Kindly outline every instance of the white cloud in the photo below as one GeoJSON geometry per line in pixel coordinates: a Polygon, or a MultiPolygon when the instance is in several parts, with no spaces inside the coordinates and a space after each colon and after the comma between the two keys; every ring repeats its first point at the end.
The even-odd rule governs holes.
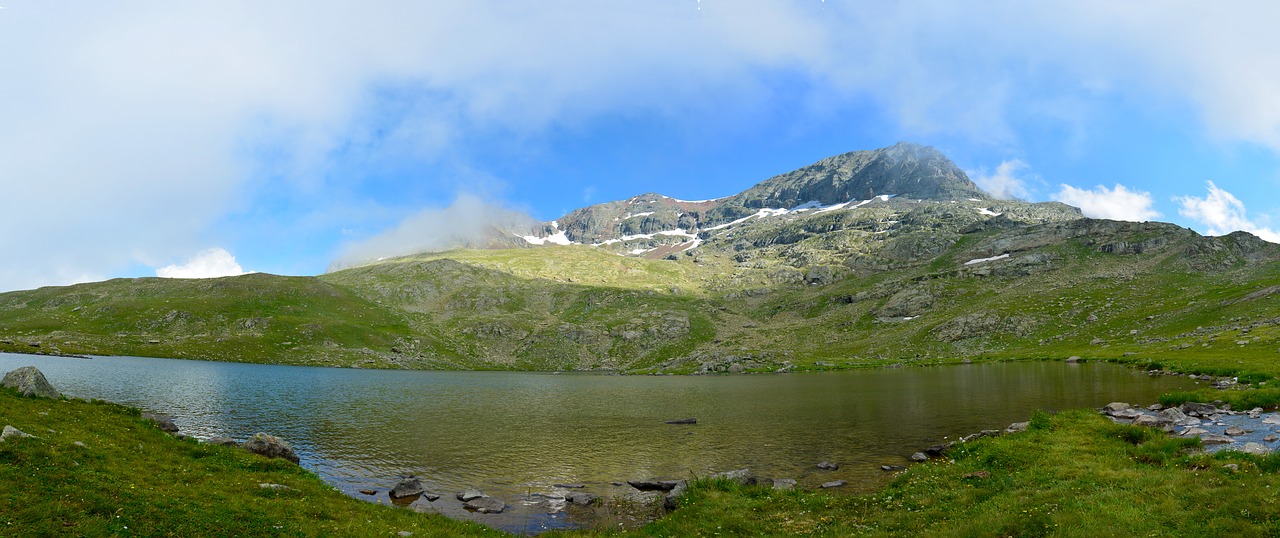
{"type": "Polygon", "coordinates": [[[1091,190],[1082,189],[1063,184],[1058,192],[1053,195],[1053,199],[1080,208],[1085,216],[1093,218],[1139,222],[1148,221],[1159,217],[1160,213],[1153,209],[1153,200],[1150,192],[1133,191],[1117,183],[1114,188],[1099,186],[1091,190]]]}
{"type": "Polygon", "coordinates": [[[1280,243],[1280,232],[1250,220],[1247,216],[1245,204],[1229,192],[1221,189],[1211,181],[1207,182],[1208,193],[1203,199],[1192,196],[1177,197],[1173,199],[1180,204],[1179,214],[1183,216],[1197,221],[1206,227],[1208,235],[1225,235],[1234,231],[1246,231],[1272,243],[1280,243]]]}
{"type": "MultiPolygon", "coordinates": [[[[1238,2],[1228,10],[1211,3],[1174,0],[1154,9],[1143,3],[1076,1],[978,3],[946,0],[919,5],[747,0],[697,4],[673,0],[623,4],[593,0],[331,3],[279,0],[180,3],[24,2],[3,11],[0,50],[25,52],[0,55],[0,164],[0,183],[10,204],[0,216],[0,251],[21,254],[24,264],[0,270],[0,290],[71,281],[182,255],[198,244],[236,244],[220,230],[254,228],[253,223],[228,228],[223,221],[263,192],[280,193],[287,205],[364,203],[332,168],[335,153],[357,154],[369,162],[441,158],[474,131],[531,139],[551,125],[579,126],[605,114],[657,115],[714,125],[691,111],[716,110],[729,119],[780,92],[800,88],[813,115],[865,98],[897,123],[904,138],[939,132],[1003,146],[1018,144],[1010,119],[1032,115],[1081,135],[1100,91],[1110,101],[1161,102],[1193,110],[1218,136],[1280,147],[1280,31],[1280,2],[1238,2]],[[777,84],[785,77],[799,77],[801,84],[777,84]]],[[[316,207],[316,214],[344,214],[333,207],[316,207]]]]}
{"type": "Polygon", "coordinates": [[[156,269],[156,275],[163,278],[211,278],[242,275],[246,273],[236,261],[235,257],[223,248],[212,248],[199,252],[184,264],[180,265],[169,265],[156,269]]]}
{"type": "Polygon", "coordinates": [[[989,194],[999,199],[1026,199],[1029,195],[1025,180],[1016,177],[1016,172],[1029,168],[1026,164],[1017,159],[1003,161],[997,168],[994,174],[987,175],[985,170],[980,170],[973,174],[973,181],[981,188],[989,194]]]}
{"type": "Polygon", "coordinates": [[[460,194],[450,206],[443,208],[429,208],[410,215],[393,228],[377,235],[348,243],[330,266],[329,271],[345,268],[380,259],[454,248],[488,248],[492,246],[521,245],[525,242],[514,234],[526,235],[539,224],[527,214],[493,205],[472,194],[460,194]]]}

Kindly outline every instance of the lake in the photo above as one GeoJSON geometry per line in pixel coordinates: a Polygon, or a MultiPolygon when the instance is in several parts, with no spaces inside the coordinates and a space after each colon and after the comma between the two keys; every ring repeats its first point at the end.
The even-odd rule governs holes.
{"type": "Polygon", "coordinates": [[[747,467],[760,476],[793,478],[806,488],[836,479],[850,482],[844,491],[857,492],[878,488],[889,478],[881,464],[907,465],[911,453],[948,439],[1029,419],[1030,411],[1102,406],[1111,401],[1153,404],[1161,393],[1195,386],[1186,378],[1158,376],[1102,363],[1029,362],[775,375],[701,376],[622,376],[587,374],[395,371],[279,366],[129,357],[69,358],[0,354],[0,372],[34,364],[64,395],[104,399],[174,416],[183,433],[199,438],[226,436],[242,440],[259,430],[281,436],[295,448],[303,465],[352,497],[389,503],[386,493],[403,475],[418,475],[428,491],[444,495],[438,502],[419,504],[454,517],[470,517],[516,533],[579,525],[586,516],[557,510],[555,483],[582,483],[590,493],[607,496],[631,495],[631,487],[614,483],[650,478],[677,479],[747,467]],[[472,486],[511,505],[502,515],[471,515],[453,495],[472,486]],[[696,417],[697,425],[668,425],[663,421],[696,417]],[[840,464],[837,471],[818,471],[821,460],[840,464]],[[361,495],[360,489],[377,489],[376,496],[361,495]]]}

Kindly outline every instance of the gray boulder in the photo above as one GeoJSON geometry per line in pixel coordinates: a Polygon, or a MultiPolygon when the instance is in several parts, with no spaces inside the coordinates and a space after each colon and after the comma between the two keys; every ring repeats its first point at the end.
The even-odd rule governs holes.
{"type": "Polygon", "coordinates": [[[772,489],[781,491],[792,490],[797,486],[797,481],[793,479],[778,479],[776,478],[771,480],[771,485],[772,489]]]}
{"type": "Polygon", "coordinates": [[[637,480],[626,482],[634,488],[643,491],[670,491],[682,485],[684,481],[678,481],[670,480],[666,481],[652,480],[637,480]]]}
{"type": "Polygon", "coordinates": [[[1203,417],[1215,414],[1219,411],[1214,405],[1206,403],[1194,402],[1185,402],[1180,407],[1181,410],[1188,415],[1195,417],[1203,417]]]}
{"type": "Polygon", "coordinates": [[[751,485],[757,483],[757,478],[753,475],[749,469],[738,469],[736,470],[726,471],[712,474],[711,478],[731,480],[741,485],[751,485]]]}
{"type": "Polygon", "coordinates": [[[1238,436],[1245,435],[1248,431],[1238,426],[1233,426],[1226,427],[1224,433],[1229,436],[1238,436]]]}
{"type": "Polygon", "coordinates": [[[1260,456],[1265,455],[1271,452],[1271,450],[1261,443],[1253,442],[1248,442],[1241,448],[1241,452],[1260,456]]]}
{"type": "Polygon", "coordinates": [[[289,444],[280,438],[269,434],[259,432],[255,434],[243,443],[243,448],[247,451],[270,458],[282,458],[297,464],[300,460],[289,444]]]}
{"type": "Polygon", "coordinates": [[[389,495],[392,499],[396,499],[412,497],[416,497],[422,495],[425,491],[419,478],[411,476],[402,480],[389,491],[389,495]]]}
{"type": "Polygon", "coordinates": [[[10,425],[6,425],[0,433],[0,442],[11,438],[34,437],[10,425]]]}
{"type": "Polygon", "coordinates": [[[929,459],[928,455],[927,455],[922,452],[916,452],[910,456],[910,460],[917,462],[923,462],[929,459]]]}
{"type": "Polygon", "coordinates": [[[160,430],[170,433],[175,433],[180,430],[174,421],[173,417],[166,415],[154,413],[143,413],[142,418],[153,422],[160,430]]]}
{"type": "Polygon", "coordinates": [[[678,500],[684,493],[686,489],[686,482],[682,480],[680,481],[675,481],[675,486],[663,496],[663,507],[668,511],[675,510],[678,506],[678,500]]]}
{"type": "Polygon", "coordinates": [[[8,372],[0,382],[2,386],[14,389],[24,396],[31,396],[57,399],[62,395],[48,382],[43,373],[33,366],[24,366],[8,372]]]}
{"type": "Polygon", "coordinates": [[[832,471],[840,469],[838,464],[837,464],[826,461],[824,461],[817,464],[817,468],[821,470],[832,471]]]}
{"type": "Polygon", "coordinates": [[[457,494],[456,497],[459,501],[467,502],[479,498],[486,497],[486,495],[478,490],[473,488],[457,494]]]}
{"type": "Polygon", "coordinates": [[[566,494],[565,497],[566,502],[579,505],[589,505],[595,503],[598,499],[598,497],[589,493],[578,491],[574,491],[566,494]]]}
{"type": "Polygon", "coordinates": [[[1102,410],[1104,413],[1113,415],[1118,412],[1126,410],[1131,409],[1132,406],[1130,404],[1122,402],[1113,402],[1106,405],[1102,410]]]}
{"type": "Polygon", "coordinates": [[[492,514],[502,513],[506,507],[503,501],[487,496],[482,496],[466,501],[463,505],[466,509],[481,513],[492,514]]]}
{"type": "Polygon", "coordinates": [[[1234,442],[1234,439],[1226,436],[1213,434],[1202,434],[1200,437],[1202,444],[1207,445],[1226,444],[1230,444],[1234,442]]]}
{"type": "Polygon", "coordinates": [[[843,480],[838,480],[824,483],[819,486],[824,489],[836,488],[846,486],[847,482],[843,480]]]}

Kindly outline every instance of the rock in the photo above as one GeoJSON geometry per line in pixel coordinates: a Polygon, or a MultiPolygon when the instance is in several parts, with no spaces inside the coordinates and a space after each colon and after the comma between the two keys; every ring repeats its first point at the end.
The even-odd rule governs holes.
{"type": "MultiPolygon", "coordinates": [[[[934,457],[938,457],[944,454],[954,443],[947,442],[928,447],[923,451],[929,456],[934,457]]],[[[999,431],[995,430],[984,430],[977,435],[982,436],[994,436],[999,434],[999,431]]]]}
{"type": "Polygon", "coordinates": [[[1202,444],[1207,445],[1226,444],[1230,444],[1234,442],[1232,438],[1220,435],[1212,434],[1202,434],[1200,437],[1202,444]]]}
{"type": "Polygon", "coordinates": [[[1179,407],[1183,412],[1190,416],[1197,417],[1202,417],[1211,415],[1217,413],[1218,409],[1214,405],[1205,403],[1195,402],[1185,402],[1179,407]]]}
{"type": "Polygon", "coordinates": [[[964,479],[983,479],[991,477],[990,472],[983,470],[972,472],[966,474],[961,477],[964,479]]]}
{"type": "Polygon", "coordinates": [[[1130,404],[1122,402],[1112,402],[1103,407],[1102,411],[1106,414],[1114,414],[1114,413],[1130,409],[1133,407],[1130,404]]]}
{"type": "Polygon", "coordinates": [[[488,496],[484,496],[471,499],[463,503],[464,508],[480,513],[491,514],[495,514],[503,512],[507,505],[502,501],[488,496]]]}
{"type": "Polygon", "coordinates": [[[478,490],[474,489],[468,489],[467,491],[461,492],[456,495],[456,498],[460,501],[466,502],[478,498],[485,497],[486,495],[478,490]]]}
{"type": "Polygon", "coordinates": [[[836,488],[846,486],[847,482],[843,480],[832,481],[823,483],[820,487],[824,489],[836,488]]]}
{"type": "Polygon", "coordinates": [[[778,479],[776,478],[771,480],[771,485],[772,489],[782,491],[795,489],[797,482],[793,479],[778,479]]]}
{"type": "Polygon", "coordinates": [[[666,424],[682,425],[689,424],[697,424],[697,419],[692,417],[690,418],[680,419],[674,420],[670,420],[663,422],[666,424]]]}
{"type": "Polygon", "coordinates": [[[12,438],[35,437],[7,424],[0,433],[0,441],[3,441],[12,438]]]}
{"type": "Polygon", "coordinates": [[[1143,415],[1142,413],[1136,409],[1131,408],[1113,412],[1105,413],[1109,416],[1116,419],[1124,419],[1131,420],[1143,415]]]}
{"type": "Polygon", "coordinates": [[[1138,417],[1133,421],[1132,425],[1168,429],[1172,429],[1173,425],[1172,421],[1169,420],[1162,417],[1150,415],[1143,415],[1138,417]]]}
{"type": "Polygon", "coordinates": [[[1280,414],[1271,414],[1266,417],[1261,421],[1265,424],[1275,425],[1280,424],[1280,414]]]}
{"type": "Polygon", "coordinates": [[[1263,439],[1264,442],[1275,442],[1280,439],[1277,435],[1273,434],[1272,434],[1265,436],[1263,439]]]}
{"type": "Polygon", "coordinates": [[[638,481],[628,481],[626,482],[634,488],[643,491],[671,491],[682,484],[683,481],[636,480],[638,481]]]}
{"type": "Polygon", "coordinates": [[[595,503],[598,499],[598,497],[592,494],[584,492],[571,492],[565,495],[566,502],[579,505],[589,505],[595,503]]]}
{"type": "Polygon", "coordinates": [[[826,461],[824,461],[817,464],[817,468],[821,470],[832,471],[840,469],[838,464],[837,464],[826,461]]]}
{"type": "Polygon", "coordinates": [[[280,484],[268,483],[260,483],[259,487],[263,489],[279,490],[280,491],[292,490],[293,489],[285,485],[280,484]]]}
{"type": "Polygon", "coordinates": [[[442,497],[438,494],[430,493],[426,493],[422,496],[429,502],[434,502],[442,497]]]}
{"type": "Polygon", "coordinates": [[[1230,426],[1224,431],[1225,435],[1232,436],[1237,436],[1244,435],[1249,432],[1241,427],[1235,426],[1230,426]]]}
{"type": "Polygon", "coordinates": [[[422,495],[425,491],[419,478],[411,476],[402,480],[389,491],[389,495],[392,499],[396,499],[412,497],[416,497],[422,495]]]}
{"type": "Polygon", "coordinates": [[[710,477],[716,479],[726,479],[736,482],[741,485],[750,485],[756,483],[757,480],[749,469],[740,469],[711,474],[710,477]]]}
{"type": "Polygon", "coordinates": [[[1014,433],[1026,431],[1029,427],[1029,422],[1017,422],[1011,424],[1006,428],[1005,433],[1014,433]]]}
{"type": "Polygon", "coordinates": [[[910,460],[917,462],[923,462],[929,459],[928,455],[922,452],[916,452],[910,456],[910,460]]]}
{"type": "Polygon", "coordinates": [[[678,481],[675,487],[670,490],[663,498],[663,508],[669,511],[675,510],[678,506],[678,500],[683,494],[686,488],[686,483],[683,481],[678,481]]]}
{"type": "Polygon", "coordinates": [[[1074,364],[1079,363],[1082,359],[1081,357],[1077,356],[1071,356],[1066,359],[1065,362],[1069,364],[1074,364]]]}
{"type": "Polygon", "coordinates": [[[1185,421],[1190,418],[1180,409],[1172,406],[1171,408],[1165,409],[1158,412],[1157,416],[1168,420],[1175,423],[1179,423],[1185,421]]]}
{"type": "Polygon", "coordinates": [[[410,531],[397,531],[397,536],[401,538],[406,538],[411,536],[414,534],[410,531]]]}
{"type": "Polygon", "coordinates": [[[173,417],[167,415],[154,413],[143,413],[141,416],[142,419],[152,421],[160,430],[170,433],[175,433],[179,431],[178,427],[175,423],[173,417]]]}
{"type": "Polygon", "coordinates": [[[212,437],[205,442],[209,444],[228,446],[240,447],[240,442],[228,437],[212,437]]]}
{"type": "Polygon", "coordinates": [[[376,490],[368,489],[362,489],[358,490],[360,494],[371,496],[376,494],[377,492],[376,490]]]}
{"type": "Polygon", "coordinates": [[[8,372],[0,382],[2,386],[14,389],[24,396],[32,396],[57,399],[62,395],[49,383],[41,371],[33,366],[24,366],[8,372]]]}
{"type": "Polygon", "coordinates": [[[1241,452],[1254,455],[1265,455],[1271,452],[1271,450],[1261,443],[1253,442],[1248,442],[1241,448],[1241,452]]]}
{"type": "Polygon", "coordinates": [[[568,484],[554,484],[554,487],[560,488],[573,489],[580,489],[585,488],[585,484],[572,483],[568,484]]]}
{"type": "Polygon", "coordinates": [[[1191,427],[1182,431],[1180,435],[1189,437],[1207,434],[1210,432],[1203,428],[1195,427],[1191,427]]]}
{"type": "Polygon", "coordinates": [[[80,441],[76,441],[72,444],[78,447],[85,448],[86,444],[80,441]]]}
{"type": "Polygon", "coordinates": [[[1229,464],[1225,464],[1221,467],[1223,468],[1233,472],[1238,472],[1239,468],[1238,464],[1231,463],[1229,464]]]}
{"type": "Polygon", "coordinates": [[[255,434],[251,437],[243,444],[243,448],[247,451],[270,458],[283,458],[296,464],[299,463],[299,459],[287,442],[275,436],[260,432],[255,434]]]}

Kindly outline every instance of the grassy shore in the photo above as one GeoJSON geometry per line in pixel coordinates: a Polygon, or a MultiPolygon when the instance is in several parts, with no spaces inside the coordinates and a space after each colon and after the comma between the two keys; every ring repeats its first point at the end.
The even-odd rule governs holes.
{"type": "MultiPolygon", "coordinates": [[[[721,536],[766,535],[1106,536],[1111,535],[1243,536],[1280,534],[1280,456],[1257,457],[1240,454],[1192,455],[1199,441],[1170,438],[1156,430],[1114,424],[1088,409],[1051,416],[1036,412],[1027,432],[958,445],[944,458],[910,467],[881,492],[858,496],[806,491],[779,492],[720,480],[697,481],[680,501],[680,510],[637,530],[591,529],[551,535],[721,536]]],[[[0,391],[0,421],[36,436],[0,442],[0,535],[47,536],[171,535],[176,536],[394,536],[405,530],[416,536],[483,536],[501,534],[477,524],[363,502],[342,495],[309,472],[279,460],[270,460],[235,449],[173,438],[139,417],[138,411],[111,403],[24,398],[5,388],[0,391]],[[264,488],[260,484],[281,484],[289,489],[264,488]]],[[[1277,399],[1280,389],[1173,394],[1168,399],[1225,399],[1243,405],[1277,399]]]]}

